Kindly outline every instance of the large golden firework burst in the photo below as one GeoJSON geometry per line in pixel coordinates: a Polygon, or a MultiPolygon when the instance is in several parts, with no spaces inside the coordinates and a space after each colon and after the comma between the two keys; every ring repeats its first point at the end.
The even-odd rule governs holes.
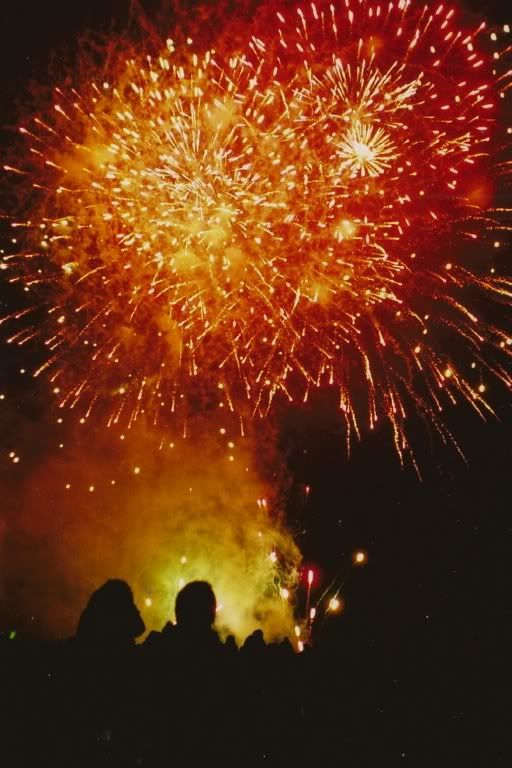
{"type": "Polygon", "coordinates": [[[25,219],[12,222],[22,233],[22,248],[3,255],[9,281],[23,284],[34,303],[4,319],[10,343],[24,344],[36,337],[45,352],[33,375],[48,374],[61,407],[75,407],[84,421],[98,411],[108,424],[133,422],[143,414],[163,423],[180,409],[196,409],[207,402],[236,412],[266,415],[276,396],[305,402],[312,388],[326,384],[337,388],[348,435],[383,419],[391,422],[399,455],[408,449],[405,421],[410,408],[416,408],[446,437],[442,414],[445,403],[465,399],[482,415],[488,409],[484,380],[491,375],[512,386],[506,363],[512,344],[507,328],[484,321],[472,303],[475,289],[494,301],[510,304],[511,281],[494,273],[488,252],[503,245],[505,213],[491,209],[492,166],[499,123],[498,103],[510,86],[510,72],[502,70],[498,36],[482,23],[476,28],[457,27],[455,9],[439,4],[347,2],[319,3],[275,13],[275,28],[254,28],[245,50],[231,50],[221,35],[215,51],[195,44],[180,52],[169,39],[157,58],[128,47],[105,79],[81,83],[71,90],[56,89],[52,113],[26,122],[21,129],[29,149],[25,160],[5,167],[11,174],[25,174],[38,198],[25,219]],[[466,257],[476,242],[486,264],[476,270],[466,257]]]}

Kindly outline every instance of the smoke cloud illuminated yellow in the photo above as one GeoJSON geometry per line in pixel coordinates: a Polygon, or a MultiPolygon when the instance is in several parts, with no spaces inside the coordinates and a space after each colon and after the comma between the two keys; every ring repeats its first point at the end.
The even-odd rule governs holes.
{"type": "Polygon", "coordinates": [[[182,584],[194,579],[205,579],[213,583],[219,606],[217,626],[223,635],[231,632],[240,640],[260,626],[269,639],[293,633],[292,605],[282,594],[291,594],[300,556],[291,536],[281,524],[275,510],[276,487],[270,488],[256,467],[254,447],[248,438],[231,438],[212,429],[212,438],[167,442],[156,449],[154,438],[139,428],[114,448],[110,437],[92,431],[82,440],[72,434],[73,453],[58,453],[25,470],[21,499],[10,490],[8,496],[8,552],[5,571],[8,592],[22,615],[33,615],[44,631],[55,637],[72,633],[89,593],[109,577],[124,578],[131,584],[148,629],[159,628],[172,617],[175,597],[182,584]]]}

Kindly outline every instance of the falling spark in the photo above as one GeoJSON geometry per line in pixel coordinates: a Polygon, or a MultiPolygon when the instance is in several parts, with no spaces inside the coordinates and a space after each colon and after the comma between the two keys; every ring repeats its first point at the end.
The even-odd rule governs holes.
{"type": "Polygon", "coordinates": [[[331,598],[329,601],[328,606],[328,610],[332,612],[336,612],[340,610],[341,606],[341,601],[337,598],[331,598]]]}

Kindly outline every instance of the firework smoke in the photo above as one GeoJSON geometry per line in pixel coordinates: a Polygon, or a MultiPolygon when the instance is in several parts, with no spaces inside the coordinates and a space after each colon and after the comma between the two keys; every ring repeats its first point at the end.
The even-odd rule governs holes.
{"type": "Polygon", "coordinates": [[[116,450],[98,435],[81,440],[68,434],[72,449],[41,458],[23,456],[19,468],[20,488],[3,488],[4,518],[3,585],[13,619],[34,615],[37,629],[58,637],[74,631],[79,613],[91,591],[109,577],[125,578],[132,586],[148,628],[159,628],[173,617],[174,598],[183,584],[196,578],[211,581],[221,607],[216,626],[242,639],[256,627],[262,627],[268,638],[292,634],[293,624],[292,606],[280,596],[283,587],[293,590],[300,556],[289,533],[282,527],[276,508],[278,503],[268,482],[261,479],[246,441],[223,452],[216,434],[200,443],[180,440],[165,452],[155,452],[153,439],[138,429],[121,448],[116,450]]]}

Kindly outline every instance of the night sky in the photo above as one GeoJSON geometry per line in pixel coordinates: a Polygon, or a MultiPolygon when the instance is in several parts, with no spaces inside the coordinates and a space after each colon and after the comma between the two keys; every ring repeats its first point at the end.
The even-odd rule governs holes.
{"type": "MultiPolygon", "coordinates": [[[[511,399],[501,392],[491,399],[499,417],[484,422],[462,405],[445,416],[468,461],[464,463],[452,448],[440,446],[425,425],[410,419],[422,475],[421,482],[410,465],[401,469],[388,429],[383,426],[354,445],[349,459],[345,451],[343,431],[327,393],[320,391],[307,409],[290,409],[278,415],[279,448],[293,479],[286,504],[289,523],[307,562],[313,564],[325,586],[331,578],[341,581],[349,573],[352,553],[359,547],[368,552],[368,565],[347,576],[346,588],[354,607],[376,638],[385,636],[397,648],[414,648],[419,658],[435,653],[447,669],[460,653],[468,658],[497,657],[511,649],[512,523],[509,495],[512,452],[510,437],[511,399]]],[[[52,0],[41,3],[30,0],[3,0],[0,11],[1,140],[3,148],[11,145],[18,107],[24,98],[24,84],[31,79],[43,81],[50,62],[58,70],[59,52],[72,50],[76,37],[88,29],[105,31],[124,28],[129,16],[129,0],[91,0],[83,4],[52,0]]],[[[4,485],[12,489],[16,482],[7,453],[13,443],[21,450],[19,434],[39,434],[40,446],[27,446],[27,453],[44,451],[44,437],[35,428],[42,417],[44,392],[33,393],[31,381],[21,385],[15,371],[21,365],[14,351],[1,348],[0,383],[4,391],[17,392],[16,406],[5,406],[0,419],[0,469],[4,485]]],[[[484,4],[471,3],[497,22],[505,20],[498,0],[484,4]]],[[[12,618],[8,577],[3,586],[4,614],[12,618]]],[[[5,285],[0,284],[1,314],[12,299],[5,285]]],[[[4,527],[0,541],[6,553],[10,538],[4,527]]],[[[151,14],[159,3],[147,0],[141,4],[151,14]]],[[[28,575],[24,589],[38,591],[28,575]]]]}

